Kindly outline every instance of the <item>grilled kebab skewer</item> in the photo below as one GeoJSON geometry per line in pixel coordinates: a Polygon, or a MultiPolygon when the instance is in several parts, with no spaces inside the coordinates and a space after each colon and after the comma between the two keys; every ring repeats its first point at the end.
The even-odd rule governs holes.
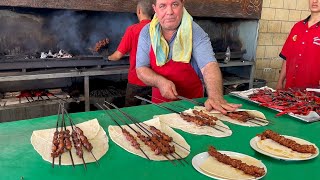
{"type": "MultiPolygon", "coordinates": [[[[181,115],[185,115],[186,114],[177,111],[165,106],[153,103],[153,102],[147,99],[143,98],[139,96],[134,96],[139,99],[147,102],[157,106],[165,109],[178,114],[181,116],[181,115]]],[[[217,130],[218,131],[225,133],[226,132],[220,129],[215,127],[216,126],[226,128],[217,124],[212,125],[214,126],[210,125],[209,126],[217,130]]]]}
{"type": "Polygon", "coordinates": [[[266,123],[270,123],[269,121],[261,118],[252,117],[248,112],[244,111],[238,111],[234,112],[229,112],[225,115],[231,118],[232,119],[239,121],[243,123],[248,122],[258,125],[262,125],[258,123],[257,122],[259,122],[266,123]],[[258,121],[256,122],[255,122],[253,121],[258,121]]]}
{"type": "Polygon", "coordinates": [[[83,133],[83,132],[80,128],[76,126],[72,119],[69,115],[65,109],[63,109],[65,112],[69,120],[73,131],[72,134],[73,139],[74,143],[77,143],[73,146],[75,146],[77,150],[77,155],[82,158],[82,159],[84,163],[86,169],[86,165],[85,162],[83,158],[83,152],[82,147],[84,147],[87,151],[91,153],[91,154],[95,160],[96,164],[99,165],[99,163],[94,155],[92,151],[93,147],[91,143],[89,142],[87,138],[83,133]]]}
{"type": "MultiPolygon", "coordinates": [[[[141,140],[147,145],[154,151],[158,151],[159,154],[161,149],[161,154],[169,160],[171,161],[165,154],[169,154],[167,152],[171,152],[169,155],[173,157],[174,159],[179,160],[177,161],[183,165],[184,165],[181,161],[171,154],[173,153],[183,160],[185,162],[188,164],[179,154],[174,151],[174,146],[170,146],[168,141],[160,138],[162,137],[155,133],[153,133],[140,124],[139,123],[136,119],[135,121],[134,118],[130,116],[113,104],[106,101],[104,101],[108,104],[112,106],[117,109],[121,113],[128,119],[132,121],[141,131],[145,133],[148,137],[143,136],[140,132],[140,134],[137,133],[139,139],[141,140]],[[160,147],[160,149],[156,149],[160,147]],[[156,146],[152,145],[155,144],[156,146]]],[[[134,130],[130,125],[125,122],[125,120],[124,120],[115,113],[114,114],[122,121],[132,129],[134,130]]],[[[111,109],[109,107],[104,104],[105,107],[109,109],[111,109]]],[[[167,138],[165,139],[169,139],[171,138],[167,138]]],[[[181,145],[178,146],[182,147],[181,145]]],[[[173,164],[175,163],[173,162],[172,162],[173,164]]]]}
{"type": "MultiPolygon", "coordinates": [[[[154,133],[151,132],[154,131],[150,126],[142,122],[140,122],[134,118],[123,111],[113,104],[106,101],[104,102],[110,105],[115,108],[121,113],[129,120],[133,123],[140,129],[145,133],[148,134],[148,133],[152,135],[154,134],[158,136],[159,137],[160,137],[156,132],[154,133]],[[148,126],[150,130],[148,130],[148,129],[144,127],[145,125],[147,128],[148,126]],[[143,125],[144,125],[143,127],[142,125],[143,125]]],[[[190,150],[184,147],[176,142],[172,140],[173,143],[187,151],[190,152],[190,150]]],[[[163,136],[169,136],[164,133],[163,132],[163,136]]],[[[178,153],[177,155],[182,159],[180,155],[178,153]]],[[[104,106],[108,108],[105,104],[104,106]]]]}
{"type": "MultiPolygon", "coordinates": [[[[131,144],[131,146],[132,146],[137,149],[140,149],[142,153],[146,156],[146,158],[150,160],[150,159],[146,154],[141,148],[140,145],[132,134],[125,129],[123,128],[122,127],[113,117],[113,116],[100,105],[97,102],[97,104],[101,109],[105,110],[105,112],[110,116],[111,120],[115,122],[121,129],[123,134],[126,138],[131,144]]],[[[131,128],[129,125],[128,126],[131,128]]]]}
{"type": "Polygon", "coordinates": [[[292,140],[280,135],[277,133],[271,130],[267,130],[258,136],[262,137],[260,138],[263,140],[268,138],[282,145],[300,153],[307,153],[316,154],[317,149],[312,145],[302,145],[293,140],[292,140]]]}
{"type": "Polygon", "coordinates": [[[234,159],[226,155],[219,152],[212,146],[210,146],[208,151],[209,155],[217,159],[220,162],[229,165],[234,168],[238,169],[242,171],[246,174],[256,177],[260,177],[264,175],[266,173],[264,169],[264,168],[259,167],[251,165],[244,163],[240,160],[234,159]]]}

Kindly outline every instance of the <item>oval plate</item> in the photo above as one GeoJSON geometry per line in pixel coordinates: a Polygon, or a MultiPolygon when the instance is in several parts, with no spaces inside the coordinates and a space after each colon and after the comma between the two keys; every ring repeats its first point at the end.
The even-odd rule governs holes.
{"type": "Polygon", "coordinates": [[[307,143],[309,143],[315,146],[317,150],[317,153],[307,158],[291,158],[279,156],[272,154],[261,149],[256,145],[257,141],[261,140],[259,136],[256,136],[250,140],[250,146],[256,151],[267,156],[277,159],[288,161],[300,161],[312,159],[318,156],[319,155],[319,151],[318,147],[314,144],[307,141],[303,139],[298,138],[290,136],[282,135],[283,136],[287,138],[289,138],[293,140],[301,140],[307,143]]]}
{"type": "MultiPolygon", "coordinates": [[[[201,169],[200,167],[207,159],[210,155],[209,156],[208,152],[202,152],[193,157],[192,162],[193,167],[200,173],[212,178],[219,180],[229,180],[222,177],[216,176],[209,174],[208,174],[201,169]]],[[[255,159],[253,157],[243,154],[235,152],[227,151],[217,151],[219,152],[226,155],[236,157],[234,156],[241,157],[247,157],[255,159]]],[[[244,179],[247,180],[256,180],[260,179],[266,175],[267,174],[267,169],[265,165],[260,161],[261,163],[261,165],[264,169],[266,173],[265,174],[265,175],[257,178],[244,179]]],[[[259,160],[256,159],[258,162],[259,160]]]]}

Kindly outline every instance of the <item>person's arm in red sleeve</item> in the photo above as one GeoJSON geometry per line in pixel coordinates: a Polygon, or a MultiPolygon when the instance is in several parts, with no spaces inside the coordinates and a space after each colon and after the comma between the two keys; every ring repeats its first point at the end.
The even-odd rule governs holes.
{"type": "Polygon", "coordinates": [[[131,44],[132,38],[132,32],[130,27],[128,27],[117,49],[112,55],[108,56],[108,60],[115,61],[120,60],[123,56],[129,52],[130,52],[131,48],[132,48],[131,44]]]}

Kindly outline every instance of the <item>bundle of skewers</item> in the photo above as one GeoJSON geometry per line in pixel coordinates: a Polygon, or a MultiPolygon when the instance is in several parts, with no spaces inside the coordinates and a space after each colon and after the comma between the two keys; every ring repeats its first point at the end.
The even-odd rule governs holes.
{"type": "MultiPolygon", "coordinates": [[[[186,111],[182,112],[180,112],[170,107],[164,105],[156,104],[149,100],[141,97],[139,96],[134,96],[137,98],[146,102],[150,103],[159,107],[170,111],[178,115],[185,121],[189,123],[195,124],[196,126],[207,127],[205,126],[210,127],[222,133],[231,135],[231,132],[229,128],[220,122],[218,118],[209,115],[200,110],[201,111],[196,110],[192,110],[191,112],[186,111]]],[[[176,107],[185,110],[185,108],[181,107],[176,105],[176,107]]],[[[189,101],[194,102],[193,100],[191,101],[191,100],[189,101]]],[[[182,98],[181,96],[178,97],[182,98]]],[[[162,99],[157,99],[160,100],[162,99]]]]}
{"type": "Polygon", "coordinates": [[[80,158],[81,158],[85,169],[87,169],[86,163],[83,156],[83,149],[85,149],[92,155],[95,160],[95,162],[99,165],[98,161],[97,160],[92,151],[93,147],[91,143],[88,140],[87,136],[85,136],[82,130],[78,127],[75,124],[68,114],[63,104],[60,103],[59,105],[57,122],[56,123],[56,130],[54,133],[52,143],[52,151],[51,155],[52,159],[52,166],[54,169],[55,162],[55,158],[59,158],[59,167],[61,164],[61,157],[64,152],[69,152],[70,157],[72,164],[73,168],[75,166],[71,150],[73,146],[76,150],[76,155],[80,158]],[[65,115],[69,121],[72,131],[71,133],[68,129],[67,130],[65,119],[65,115]],[[71,139],[72,139],[73,145],[72,147],[71,139]]]}
{"type": "MultiPolygon", "coordinates": [[[[161,156],[168,160],[173,164],[176,165],[175,161],[178,161],[182,165],[189,164],[183,159],[186,154],[190,153],[189,147],[185,147],[177,142],[171,137],[167,134],[154,126],[141,122],[136,119],[123,111],[113,104],[105,101],[106,104],[101,105],[97,104],[100,108],[106,110],[108,109],[109,111],[105,111],[110,117],[113,122],[115,122],[120,129],[122,134],[125,138],[134,149],[141,151],[145,158],[149,160],[157,160],[153,157],[157,156],[159,157],[161,156]],[[114,112],[110,110],[109,105],[117,109],[121,116],[114,112]],[[181,150],[185,152],[183,155],[178,153],[177,148],[181,153],[181,150]],[[125,125],[120,125],[121,122],[125,125]]],[[[112,134],[110,134],[110,135],[112,139],[112,134]]]]}

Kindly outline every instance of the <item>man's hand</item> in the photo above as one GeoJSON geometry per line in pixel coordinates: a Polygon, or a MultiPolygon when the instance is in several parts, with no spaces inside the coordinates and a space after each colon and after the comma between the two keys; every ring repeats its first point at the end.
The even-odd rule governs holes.
{"type": "Polygon", "coordinates": [[[162,79],[158,84],[157,88],[158,87],[159,88],[161,95],[165,98],[173,100],[177,99],[176,97],[178,94],[176,90],[175,84],[171,81],[166,79],[162,79]]]}
{"type": "Polygon", "coordinates": [[[205,103],[206,110],[211,111],[213,109],[218,111],[222,113],[222,114],[226,114],[228,110],[229,111],[234,111],[243,105],[239,104],[234,104],[228,103],[225,99],[221,98],[216,99],[210,98],[208,98],[205,103]]]}

